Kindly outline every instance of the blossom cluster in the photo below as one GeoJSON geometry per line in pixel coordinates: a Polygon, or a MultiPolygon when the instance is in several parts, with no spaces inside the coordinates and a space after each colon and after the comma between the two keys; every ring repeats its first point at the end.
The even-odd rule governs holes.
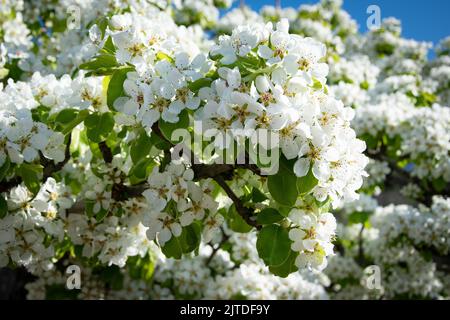
{"type": "Polygon", "coordinates": [[[210,180],[204,180],[200,183],[193,182],[194,172],[183,164],[170,163],[163,172],[159,172],[159,168],[155,167],[148,179],[149,188],[143,192],[148,208],[148,213],[143,219],[144,225],[148,226],[147,237],[151,240],[157,239],[159,244],[162,246],[174,236],[179,237],[182,231],[182,227],[186,227],[197,221],[202,221],[205,226],[203,230],[206,241],[212,237],[211,233],[215,231],[220,226],[224,219],[221,215],[216,214],[218,205],[211,194],[214,188],[210,180]]]}
{"type": "Polygon", "coordinates": [[[11,190],[6,198],[9,214],[0,221],[1,236],[0,241],[0,266],[5,266],[9,264],[23,266],[31,271],[48,270],[53,267],[54,258],[58,253],[58,248],[65,238],[64,227],[66,212],[73,204],[73,198],[68,188],[62,183],[57,182],[52,178],[48,178],[35,196],[23,185],[19,185],[11,190]]]}
{"type": "Polygon", "coordinates": [[[38,279],[26,285],[28,298],[119,299],[333,299],[449,298],[450,278],[448,274],[449,237],[450,127],[450,38],[443,39],[435,48],[436,58],[427,59],[431,44],[403,38],[400,20],[385,18],[379,27],[362,34],[339,0],[326,0],[293,8],[264,6],[259,13],[243,5],[220,15],[218,11],[231,5],[229,0],[138,0],[126,1],[108,0],[18,1],[4,0],[0,7],[0,267],[23,267],[38,279]],[[275,153],[279,171],[266,174],[260,159],[243,165],[257,149],[275,153]],[[82,271],[81,290],[65,291],[67,265],[79,265],[82,271]],[[366,269],[372,266],[380,268],[381,287],[368,288],[366,269]],[[183,154],[180,160],[173,157],[179,149],[173,132],[184,129],[183,154]],[[213,155],[205,155],[211,146],[204,139],[196,146],[198,134],[213,144],[213,155]],[[254,139],[254,133],[263,131],[269,139],[254,139]]]}

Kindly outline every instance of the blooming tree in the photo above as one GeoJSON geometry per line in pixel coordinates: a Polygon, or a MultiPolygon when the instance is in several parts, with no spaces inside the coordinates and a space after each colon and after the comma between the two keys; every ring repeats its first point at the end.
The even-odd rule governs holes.
{"type": "Polygon", "coordinates": [[[233,9],[220,18],[218,9],[230,7],[229,1],[87,1],[64,0],[56,4],[51,1],[7,1],[0,6],[0,75],[3,83],[0,90],[0,266],[32,275],[34,280],[27,284],[28,298],[131,299],[186,298],[315,299],[338,298],[440,298],[449,296],[450,204],[450,129],[449,95],[450,41],[444,39],[436,49],[437,58],[427,62],[428,44],[402,39],[399,21],[389,18],[379,28],[362,35],[339,1],[324,0],[318,4],[294,8],[264,7],[259,14],[244,6],[233,9]],[[70,288],[66,271],[69,265],[79,266],[83,276],[80,287],[70,288]],[[380,286],[370,286],[366,270],[375,265],[380,273],[380,286]]]}

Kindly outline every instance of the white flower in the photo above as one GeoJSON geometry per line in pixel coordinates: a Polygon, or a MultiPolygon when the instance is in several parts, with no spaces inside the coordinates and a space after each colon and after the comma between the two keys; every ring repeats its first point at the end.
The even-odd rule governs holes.
{"type": "Polygon", "coordinates": [[[92,200],[94,203],[93,207],[93,211],[94,213],[98,213],[101,209],[108,210],[111,202],[111,191],[108,191],[104,188],[106,187],[102,181],[96,181],[93,186],[90,187],[93,189],[88,190],[85,192],[85,196],[88,200],[92,200]]]}
{"type": "Polygon", "coordinates": [[[143,194],[147,201],[149,208],[156,211],[162,211],[166,207],[167,203],[170,199],[170,193],[172,186],[172,180],[169,174],[165,173],[159,173],[157,168],[155,168],[152,173],[149,177],[148,181],[150,188],[145,190],[143,194]]]}
{"type": "Polygon", "coordinates": [[[172,235],[176,237],[180,236],[182,231],[181,225],[170,215],[164,212],[151,212],[148,217],[144,221],[144,225],[149,226],[146,232],[149,240],[157,238],[160,245],[163,246],[168,241],[172,238],[172,235]]]}

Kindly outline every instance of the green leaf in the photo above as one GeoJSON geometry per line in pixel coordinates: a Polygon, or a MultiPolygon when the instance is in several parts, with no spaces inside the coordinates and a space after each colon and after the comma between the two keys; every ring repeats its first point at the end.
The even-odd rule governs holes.
{"type": "Polygon", "coordinates": [[[109,35],[102,49],[102,51],[110,54],[115,54],[116,50],[112,39],[109,35]]]}
{"type": "Polygon", "coordinates": [[[155,260],[152,254],[148,253],[143,257],[138,255],[134,256],[128,258],[127,262],[127,266],[129,266],[129,272],[130,276],[134,279],[142,279],[147,281],[151,280],[155,267],[155,260]]]}
{"type": "Polygon", "coordinates": [[[43,169],[44,168],[40,165],[24,163],[17,168],[16,172],[22,179],[26,186],[33,194],[37,194],[40,189],[41,180],[40,178],[42,174],[43,169]]]}
{"type": "Polygon", "coordinates": [[[68,299],[73,300],[77,299],[78,295],[81,291],[77,289],[72,290],[68,290],[64,284],[50,284],[45,287],[45,299],[48,300],[66,300],[68,299]]]}
{"type": "Polygon", "coordinates": [[[161,138],[161,137],[154,133],[155,134],[151,134],[150,139],[151,142],[153,146],[154,146],[160,150],[168,150],[171,148],[171,144],[167,141],[161,138]]]}
{"type": "Polygon", "coordinates": [[[432,181],[432,185],[435,190],[439,192],[442,192],[447,187],[447,183],[441,176],[440,178],[434,179],[432,181]]]}
{"type": "Polygon", "coordinates": [[[180,236],[178,237],[172,236],[171,238],[161,249],[165,256],[169,258],[181,259],[182,255],[193,251],[199,246],[201,238],[200,226],[196,222],[190,225],[183,228],[180,236]]]}
{"type": "Polygon", "coordinates": [[[198,92],[201,88],[210,86],[213,80],[210,78],[201,78],[188,84],[188,88],[192,91],[194,92],[198,92]]]}
{"type": "Polygon", "coordinates": [[[152,146],[152,142],[150,138],[144,130],[141,130],[141,131],[138,136],[132,143],[130,149],[130,155],[133,162],[133,163],[137,163],[140,160],[144,158],[148,155],[150,151],[152,146]]]}
{"type": "Polygon", "coordinates": [[[0,193],[0,219],[2,219],[6,216],[8,212],[8,208],[7,203],[4,197],[0,193]]]}
{"type": "Polygon", "coordinates": [[[86,133],[88,138],[92,141],[98,143],[105,140],[111,132],[114,126],[114,119],[112,113],[108,112],[103,114],[95,113],[87,116],[84,122],[87,129],[86,133]]]}
{"type": "Polygon", "coordinates": [[[244,219],[240,216],[236,209],[235,204],[231,205],[228,211],[227,219],[227,223],[231,230],[238,233],[247,233],[251,231],[253,227],[247,224],[244,219]]]}
{"type": "Polygon", "coordinates": [[[104,210],[106,209],[102,208],[100,210],[95,216],[96,221],[99,222],[103,221],[106,216],[108,215],[109,211],[110,210],[104,210]]]}
{"type": "Polygon", "coordinates": [[[293,206],[296,201],[298,196],[297,183],[297,178],[293,172],[292,168],[293,164],[292,161],[288,162],[284,158],[280,158],[279,168],[278,172],[274,175],[270,175],[267,182],[269,191],[272,196],[274,200],[283,205],[289,206],[293,206]]]}
{"type": "Polygon", "coordinates": [[[312,168],[312,162],[311,164],[308,172],[305,176],[297,178],[297,186],[298,192],[302,195],[309,193],[318,183],[318,179],[313,175],[312,168]]]}
{"type": "Polygon", "coordinates": [[[81,110],[73,120],[63,126],[64,127],[61,132],[61,133],[65,135],[69,133],[79,124],[84,121],[89,114],[89,111],[87,110],[81,110]]]}
{"type": "Polygon", "coordinates": [[[150,172],[152,167],[154,166],[151,165],[156,163],[152,160],[154,159],[146,158],[140,158],[135,165],[131,167],[129,174],[129,176],[133,176],[141,180],[145,179],[150,172]]]}
{"type": "Polygon", "coordinates": [[[124,275],[119,267],[115,265],[113,265],[108,267],[102,268],[100,272],[99,277],[102,281],[109,285],[111,289],[116,290],[121,290],[123,287],[124,275]]]}
{"type": "Polygon", "coordinates": [[[370,212],[354,212],[349,215],[348,220],[349,224],[357,224],[359,223],[364,224],[369,218],[371,214],[370,212]]]}
{"type": "Polygon", "coordinates": [[[394,52],[395,46],[389,43],[379,43],[375,45],[375,49],[379,56],[391,55],[394,52]]]}
{"type": "Polygon", "coordinates": [[[162,133],[166,139],[173,142],[174,144],[180,142],[176,140],[172,140],[172,133],[177,129],[182,128],[186,129],[189,125],[189,116],[188,112],[185,108],[179,115],[179,120],[177,123],[173,123],[167,122],[161,119],[159,121],[159,127],[162,133]]]}
{"type": "Polygon", "coordinates": [[[95,200],[86,200],[84,201],[85,205],[85,212],[86,214],[89,218],[94,217],[95,213],[93,212],[93,208],[95,204],[95,200]]]}
{"type": "Polygon", "coordinates": [[[1,80],[7,77],[9,73],[9,70],[5,68],[0,68],[0,80],[1,80]]]}
{"type": "Polygon", "coordinates": [[[295,265],[295,261],[298,255],[298,252],[293,252],[295,251],[290,250],[289,256],[281,265],[275,266],[271,266],[270,265],[269,270],[271,273],[280,277],[286,278],[290,274],[297,271],[298,267],[295,265]]]}
{"type": "Polygon", "coordinates": [[[280,221],[284,219],[284,215],[283,217],[276,209],[270,208],[266,208],[257,214],[257,222],[262,225],[272,224],[280,221]]]}
{"type": "Polygon", "coordinates": [[[174,61],[173,58],[161,51],[159,52],[158,52],[156,56],[158,60],[166,60],[170,62],[171,63],[175,62],[174,61]]]}
{"type": "Polygon", "coordinates": [[[321,90],[323,87],[322,83],[318,80],[314,78],[313,79],[313,84],[312,88],[316,90],[321,90]]]}
{"type": "Polygon", "coordinates": [[[359,137],[359,138],[365,141],[366,144],[368,149],[376,149],[379,143],[378,139],[367,133],[364,134],[359,137]]]}
{"type": "Polygon", "coordinates": [[[133,68],[127,67],[125,68],[121,68],[116,70],[112,75],[108,85],[107,92],[107,104],[110,109],[114,111],[114,103],[117,98],[124,96],[126,96],[123,86],[123,84],[127,77],[127,73],[134,70],[133,68]]]}
{"type": "Polygon", "coordinates": [[[268,199],[264,193],[262,193],[259,189],[255,188],[253,188],[252,191],[252,201],[256,203],[261,202],[262,202],[268,199]]]}
{"type": "Polygon", "coordinates": [[[7,157],[6,156],[5,161],[1,167],[0,168],[0,181],[2,181],[5,177],[6,176],[11,164],[10,161],[9,157],[7,157]]]}
{"type": "Polygon", "coordinates": [[[46,122],[52,117],[49,117],[50,109],[50,108],[46,106],[41,105],[36,108],[32,109],[32,117],[34,121],[45,122],[46,122]]]}
{"type": "Polygon", "coordinates": [[[288,231],[284,228],[278,225],[273,224],[273,225],[264,226],[258,233],[256,246],[260,258],[264,261],[266,265],[271,266],[278,266],[282,264],[288,259],[290,253],[291,247],[291,242],[288,235],[288,231]]]}
{"type": "Polygon", "coordinates": [[[57,115],[54,122],[64,125],[68,124],[76,118],[78,114],[78,110],[74,109],[65,109],[60,112],[57,115]]]}
{"type": "Polygon", "coordinates": [[[114,55],[108,54],[102,54],[95,57],[90,61],[82,64],[78,67],[81,69],[86,70],[96,70],[101,68],[108,69],[113,68],[118,66],[117,60],[116,59],[114,55]]]}

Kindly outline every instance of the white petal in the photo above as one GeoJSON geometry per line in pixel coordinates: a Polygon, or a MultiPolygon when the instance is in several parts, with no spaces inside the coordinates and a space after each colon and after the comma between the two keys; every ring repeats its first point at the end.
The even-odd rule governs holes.
{"type": "Polygon", "coordinates": [[[299,158],[294,165],[294,173],[297,175],[295,176],[301,177],[305,176],[308,172],[310,167],[310,159],[308,158],[299,158]]]}

